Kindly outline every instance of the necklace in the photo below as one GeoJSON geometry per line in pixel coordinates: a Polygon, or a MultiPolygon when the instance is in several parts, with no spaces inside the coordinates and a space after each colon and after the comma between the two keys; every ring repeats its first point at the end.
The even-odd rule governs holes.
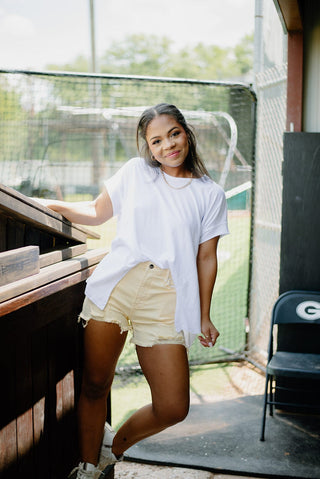
{"type": "Polygon", "coordinates": [[[193,177],[191,177],[187,183],[182,186],[178,187],[173,186],[168,182],[162,169],[160,168],[161,173],[163,178],[165,182],[170,188],[175,189],[177,190],[182,189],[190,185],[193,179],[193,177]]]}

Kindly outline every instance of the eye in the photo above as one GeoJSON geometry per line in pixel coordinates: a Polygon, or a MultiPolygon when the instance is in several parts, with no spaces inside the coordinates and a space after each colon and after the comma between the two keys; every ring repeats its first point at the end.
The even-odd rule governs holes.
{"type": "Polygon", "coordinates": [[[172,135],[174,137],[178,136],[179,134],[180,136],[180,132],[181,131],[177,130],[173,132],[172,135]]]}
{"type": "Polygon", "coordinates": [[[157,144],[161,142],[159,141],[161,140],[157,139],[153,141],[152,144],[152,145],[156,145],[157,144]]]}

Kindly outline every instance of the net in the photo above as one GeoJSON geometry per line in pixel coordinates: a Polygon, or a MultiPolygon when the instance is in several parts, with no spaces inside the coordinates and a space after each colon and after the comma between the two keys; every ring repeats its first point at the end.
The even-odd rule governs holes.
{"type": "MultiPolygon", "coordinates": [[[[254,155],[254,138],[256,99],[251,89],[245,85],[239,84],[163,78],[129,77],[110,75],[93,75],[35,72],[1,72],[0,73],[0,139],[2,147],[0,153],[0,174],[1,182],[29,196],[64,199],[70,201],[93,199],[101,190],[103,181],[115,173],[128,159],[137,155],[135,137],[137,121],[141,113],[146,107],[162,102],[173,103],[179,107],[195,130],[200,153],[213,179],[225,189],[228,199],[230,235],[222,239],[219,246],[219,272],[212,303],[212,317],[221,334],[218,347],[208,351],[196,344],[190,349],[190,361],[200,363],[213,361],[240,353],[246,347],[246,332],[249,267],[251,210],[251,180],[254,155]]],[[[138,362],[132,346],[128,343],[122,355],[119,368],[134,370],[138,362]]],[[[104,244],[110,242],[115,232],[115,221],[111,222],[99,229],[104,244]]]]}

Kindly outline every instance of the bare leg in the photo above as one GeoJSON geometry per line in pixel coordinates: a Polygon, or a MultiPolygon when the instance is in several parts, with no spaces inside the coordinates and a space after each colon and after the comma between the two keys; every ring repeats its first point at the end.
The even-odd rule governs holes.
{"type": "Polygon", "coordinates": [[[84,368],[81,395],[79,400],[78,411],[79,441],[81,460],[96,465],[97,463],[104,429],[104,425],[106,418],[106,400],[111,387],[117,362],[124,345],[127,333],[120,334],[120,327],[116,324],[90,320],[84,332],[84,368]]]}
{"type": "Polygon", "coordinates": [[[189,369],[186,350],[184,346],[180,345],[156,345],[152,347],[143,347],[137,346],[137,353],[142,370],[150,386],[152,397],[152,404],[145,406],[137,411],[124,423],[115,436],[112,449],[113,453],[117,456],[121,454],[135,443],[183,420],[188,413],[189,407],[189,369]]]}

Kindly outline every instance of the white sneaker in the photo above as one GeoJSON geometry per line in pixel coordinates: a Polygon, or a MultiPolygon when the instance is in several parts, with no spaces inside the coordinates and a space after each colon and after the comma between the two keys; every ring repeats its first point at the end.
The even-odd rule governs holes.
{"type": "Polygon", "coordinates": [[[117,462],[121,461],[123,457],[117,458],[112,452],[112,445],[114,437],[116,433],[106,421],[104,431],[104,435],[100,452],[98,465],[97,468],[102,471],[109,465],[115,464],[117,462]]]}
{"type": "Polygon", "coordinates": [[[98,479],[103,476],[101,476],[101,472],[98,468],[93,465],[89,463],[80,462],[78,466],[72,470],[68,477],[68,478],[81,479],[98,479]],[[74,476],[75,472],[78,473],[74,476]]]}

